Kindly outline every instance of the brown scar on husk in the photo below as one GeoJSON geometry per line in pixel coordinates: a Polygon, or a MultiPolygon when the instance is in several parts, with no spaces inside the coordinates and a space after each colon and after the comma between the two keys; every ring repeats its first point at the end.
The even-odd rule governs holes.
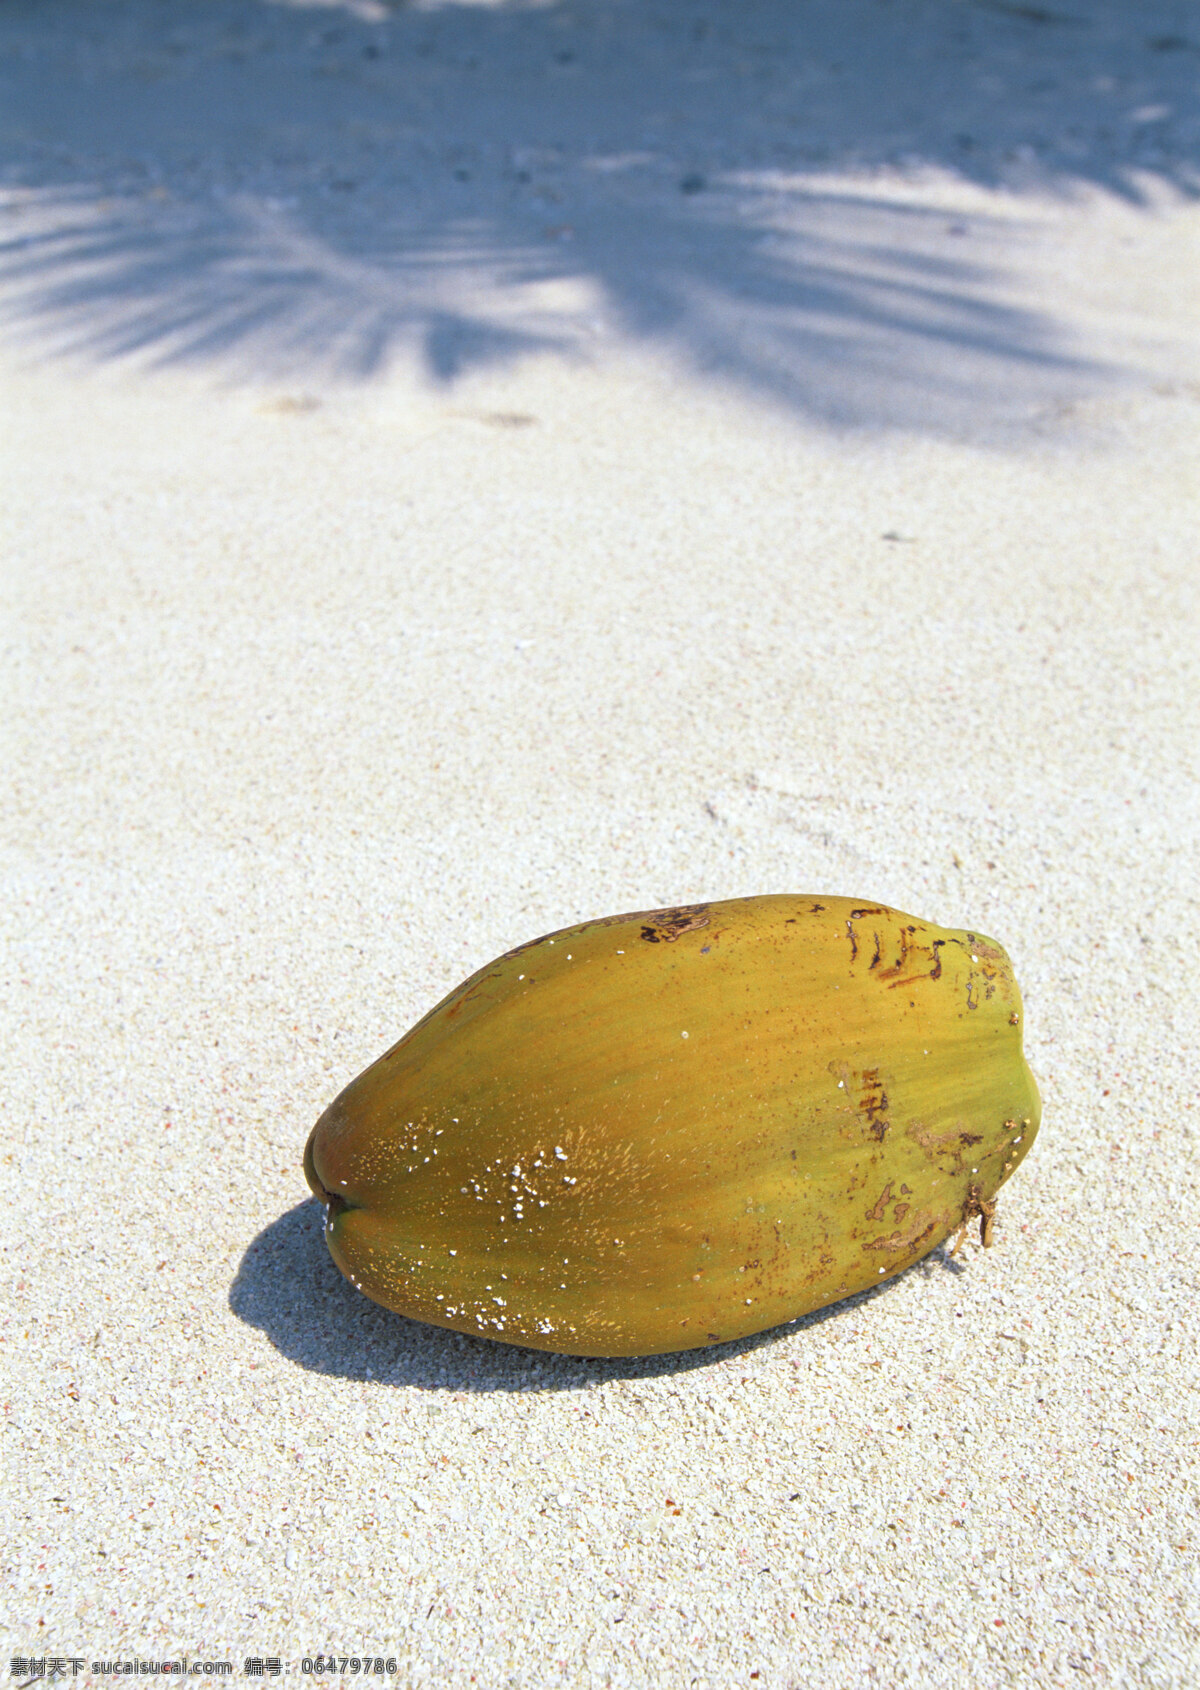
{"type": "Polygon", "coordinates": [[[868,1250],[886,1250],[890,1252],[901,1251],[905,1253],[915,1252],[929,1238],[936,1228],[937,1222],[936,1217],[918,1231],[905,1232],[898,1230],[889,1235],[866,1243],[864,1248],[868,1250]]]}
{"type": "Polygon", "coordinates": [[[875,1222],[883,1221],[886,1207],[891,1200],[893,1185],[889,1182],[884,1188],[882,1193],[874,1206],[866,1211],[865,1218],[875,1222]]]}
{"type": "Polygon", "coordinates": [[[890,1106],[888,1094],[880,1078],[880,1069],[863,1069],[861,1091],[858,1107],[865,1115],[870,1136],[880,1143],[890,1129],[890,1121],[886,1118],[890,1106]]]}
{"type": "Polygon", "coordinates": [[[706,905],[694,905],[649,912],[649,921],[641,929],[641,939],[650,942],[674,942],[683,934],[709,926],[710,920],[706,905]]]}
{"type": "Polygon", "coordinates": [[[908,1134],[930,1158],[937,1159],[944,1156],[952,1159],[956,1164],[956,1171],[962,1171],[966,1151],[982,1141],[982,1135],[956,1130],[943,1134],[934,1134],[918,1120],[911,1123],[907,1130],[908,1134]]]}
{"type": "Polygon", "coordinates": [[[962,1213],[961,1223],[951,1254],[951,1260],[960,1254],[971,1220],[978,1217],[980,1221],[980,1241],[984,1248],[990,1247],[994,1241],[994,1231],[997,1199],[985,1199],[977,1185],[972,1185],[968,1190],[962,1213]]]}

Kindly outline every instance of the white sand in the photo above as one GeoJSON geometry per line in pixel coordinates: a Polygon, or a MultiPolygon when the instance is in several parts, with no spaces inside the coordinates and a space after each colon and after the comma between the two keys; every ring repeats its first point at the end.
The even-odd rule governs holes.
{"type": "Polygon", "coordinates": [[[7,179],[0,289],[11,327],[4,358],[4,934],[10,1655],[189,1660],[391,1656],[404,1686],[1193,1686],[1200,1678],[1196,1338],[1197,570],[1200,563],[1200,213],[1183,192],[1197,162],[1196,7],[1070,2],[1071,27],[970,6],[557,4],[532,10],[120,3],[7,5],[0,17],[7,179]],[[628,1365],[539,1356],[403,1322],[360,1298],[330,1264],[299,1167],[308,1127],[332,1094],[464,974],[518,941],[594,914],[782,889],[858,894],[995,934],[1015,957],[1046,1117],[1037,1149],[1001,1198],[998,1248],[932,1258],[888,1288],[749,1343],[628,1365]]]}

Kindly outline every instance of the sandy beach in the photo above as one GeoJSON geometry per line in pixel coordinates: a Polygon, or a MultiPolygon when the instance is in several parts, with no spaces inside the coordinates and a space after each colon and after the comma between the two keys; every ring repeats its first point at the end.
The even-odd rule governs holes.
{"type": "Polygon", "coordinates": [[[59,1659],[75,1683],[110,1681],[104,1663],[233,1663],[231,1672],[485,1690],[1190,1687],[1200,1681],[1196,1163],[1200,444],[1200,10],[1182,0],[1014,5],[953,0],[576,0],[523,5],[239,0],[8,0],[0,12],[0,314],[5,1126],[5,1644],[14,1685],[59,1659]],[[467,974],[527,938],[615,912],[777,891],[858,895],[999,939],[1014,959],[1045,1116],[1037,1147],[1001,1195],[994,1249],[938,1250],[890,1284],[749,1340],[662,1358],[613,1362],[539,1354],[404,1320],[361,1297],[331,1263],[300,1165],[307,1132],[334,1094],[467,974]]]}

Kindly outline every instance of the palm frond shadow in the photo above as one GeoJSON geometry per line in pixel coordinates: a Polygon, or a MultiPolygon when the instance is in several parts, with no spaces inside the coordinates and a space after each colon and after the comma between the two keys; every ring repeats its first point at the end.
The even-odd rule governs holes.
{"type": "Polygon", "coordinates": [[[964,222],[934,196],[871,188],[862,171],[889,164],[975,189],[1023,183],[1066,196],[1099,188],[1134,201],[1153,182],[1182,194],[1200,187],[1200,43],[1173,31],[1169,4],[1075,0],[1063,11],[941,0],[900,8],[875,0],[708,0],[573,0],[573,4],[302,5],[296,0],[116,0],[111,39],[82,0],[53,7],[15,0],[0,15],[0,62],[7,87],[7,235],[0,243],[0,286],[14,330],[32,350],[154,365],[213,364],[245,379],[318,374],[369,380],[395,359],[416,358],[434,383],[538,351],[581,356],[609,331],[655,344],[812,417],[840,423],[942,428],[985,416],[1022,413],[1063,386],[1109,382],[1122,374],[1085,354],[1050,310],[1023,305],[998,253],[1020,235],[1020,217],[997,217],[980,197],[964,222]]]}

